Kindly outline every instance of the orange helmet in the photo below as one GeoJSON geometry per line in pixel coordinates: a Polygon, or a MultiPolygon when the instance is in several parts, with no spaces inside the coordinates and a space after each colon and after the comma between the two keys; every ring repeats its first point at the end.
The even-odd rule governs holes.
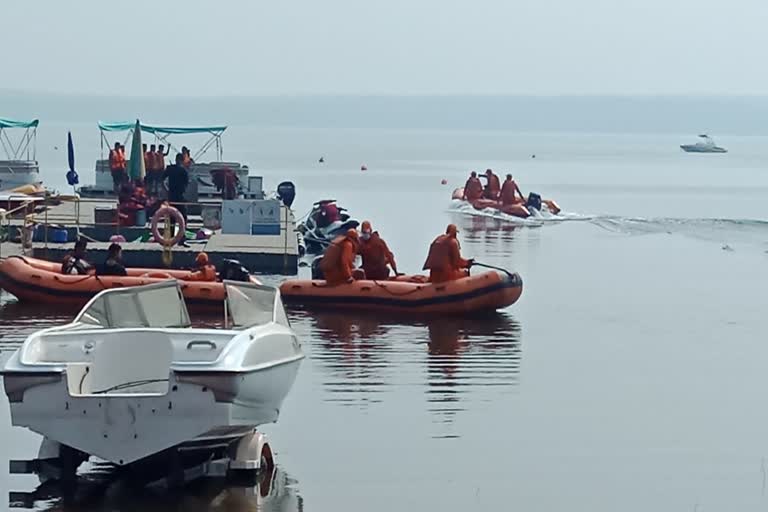
{"type": "Polygon", "coordinates": [[[446,234],[449,235],[454,235],[458,234],[458,229],[456,225],[454,224],[449,224],[446,229],[446,234]]]}
{"type": "Polygon", "coordinates": [[[198,265],[205,265],[209,263],[209,258],[206,252],[201,252],[196,256],[196,260],[195,260],[198,265]]]}
{"type": "Polygon", "coordinates": [[[372,231],[372,227],[370,222],[368,221],[364,221],[361,226],[361,231],[365,233],[366,232],[370,232],[372,231]]]}

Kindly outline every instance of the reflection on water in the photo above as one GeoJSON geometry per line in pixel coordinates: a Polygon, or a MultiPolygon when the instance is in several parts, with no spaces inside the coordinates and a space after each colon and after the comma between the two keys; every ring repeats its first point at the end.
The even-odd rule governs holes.
{"type": "Polygon", "coordinates": [[[64,498],[60,488],[53,482],[43,484],[31,492],[10,492],[9,497],[9,507],[16,509],[29,509],[41,511],[68,510],[81,510],[135,512],[162,512],[174,510],[209,512],[217,511],[228,512],[262,511],[267,512],[298,512],[304,509],[302,497],[295,490],[297,482],[278,467],[270,474],[260,475],[256,482],[238,484],[228,483],[219,479],[202,479],[180,490],[169,491],[165,489],[134,488],[121,481],[109,481],[109,473],[98,473],[86,475],[78,486],[74,495],[64,498]]]}
{"type": "Polygon", "coordinates": [[[42,306],[38,304],[23,304],[17,303],[14,297],[4,292],[0,292],[0,342],[1,360],[6,351],[17,348],[27,336],[35,331],[63,323],[72,319],[75,315],[70,311],[59,309],[52,306],[42,306]]]}
{"type": "MultiPolygon", "coordinates": [[[[307,339],[312,345],[312,359],[327,371],[322,383],[328,392],[326,401],[363,408],[382,401],[392,387],[413,387],[426,392],[427,407],[437,425],[450,426],[457,413],[497,398],[496,390],[508,391],[517,383],[521,360],[520,325],[504,313],[472,318],[438,318],[425,322],[404,323],[402,319],[366,315],[352,316],[340,313],[316,312],[310,316],[302,312],[294,312],[291,319],[295,329],[306,331],[307,339]],[[472,401],[464,400],[472,393],[472,401]]],[[[435,437],[458,437],[444,432],[445,428],[438,427],[435,437]]]]}

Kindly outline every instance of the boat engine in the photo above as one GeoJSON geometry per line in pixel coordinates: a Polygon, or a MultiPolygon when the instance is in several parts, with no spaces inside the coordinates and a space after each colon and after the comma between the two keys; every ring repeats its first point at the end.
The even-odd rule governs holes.
{"type": "Polygon", "coordinates": [[[218,269],[220,278],[223,280],[246,282],[250,281],[250,273],[247,268],[242,265],[238,260],[228,259],[224,259],[218,269]]]}
{"type": "Polygon", "coordinates": [[[296,191],[295,190],[295,186],[291,181],[286,181],[280,183],[277,188],[277,196],[283,203],[286,207],[290,208],[295,198],[296,191]]]}
{"type": "Polygon", "coordinates": [[[528,197],[526,204],[526,207],[534,209],[540,212],[542,204],[541,195],[531,192],[528,197]]]}

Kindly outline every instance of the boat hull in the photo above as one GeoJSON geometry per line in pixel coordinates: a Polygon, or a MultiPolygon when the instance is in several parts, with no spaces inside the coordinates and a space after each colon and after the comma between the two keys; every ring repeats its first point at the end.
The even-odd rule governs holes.
{"type": "Polygon", "coordinates": [[[73,396],[69,393],[66,372],[25,372],[6,369],[3,374],[5,388],[9,398],[13,425],[27,428],[59,443],[119,465],[128,465],[172,447],[192,443],[212,444],[218,441],[235,439],[247,434],[260,424],[276,422],[283,402],[294,382],[301,360],[297,359],[252,371],[223,372],[219,371],[171,372],[168,394],[161,395],[133,395],[73,396]],[[223,390],[236,390],[234,395],[223,390]]]}
{"type": "Polygon", "coordinates": [[[727,153],[727,149],[720,147],[715,146],[711,147],[706,147],[694,145],[681,145],[680,148],[684,151],[688,153],[727,153]]]}
{"type": "Polygon", "coordinates": [[[38,163],[36,161],[16,160],[0,160],[0,190],[7,190],[13,188],[29,185],[33,185],[41,182],[38,163]]]}
{"type": "Polygon", "coordinates": [[[362,280],[336,286],[328,286],[323,280],[288,280],[281,285],[280,292],[285,303],[311,308],[327,308],[405,313],[419,315],[460,314],[471,314],[498,310],[514,304],[521,297],[523,286],[519,274],[502,274],[491,271],[445,283],[429,283],[424,279],[408,281],[401,280],[379,281],[362,280]]]}
{"type": "MultiPolygon", "coordinates": [[[[474,209],[478,210],[493,209],[501,212],[505,214],[521,218],[527,218],[532,215],[531,208],[521,203],[520,204],[506,205],[499,201],[483,198],[472,201],[467,201],[463,199],[464,192],[464,188],[462,187],[454,190],[452,194],[452,199],[459,200],[471,205],[474,209]]],[[[546,200],[542,199],[541,203],[550,213],[554,215],[558,214],[561,210],[554,200],[546,200]]]]}
{"type": "MultiPolygon", "coordinates": [[[[128,269],[129,276],[64,275],[60,273],[61,264],[32,258],[15,256],[0,261],[0,287],[15,296],[21,302],[33,302],[58,305],[76,308],[82,307],[95,295],[104,289],[137,286],[160,282],[170,279],[180,279],[189,273],[185,271],[135,268],[128,269]]],[[[224,285],[220,282],[197,282],[183,281],[182,291],[189,307],[220,308],[225,296],[224,285]]]]}

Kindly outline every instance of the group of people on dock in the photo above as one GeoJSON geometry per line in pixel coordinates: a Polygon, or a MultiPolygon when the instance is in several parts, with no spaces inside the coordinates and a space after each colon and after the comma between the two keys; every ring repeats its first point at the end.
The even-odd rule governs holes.
{"type": "MultiPolygon", "coordinates": [[[[333,286],[360,280],[388,280],[393,272],[395,277],[404,275],[398,272],[393,253],[377,231],[373,231],[370,221],[362,222],[360,233],[355,229],[349,229],[346,234],[336,238],[325,252],[319,263],[320,275],[328,285],[333,286]],[[361,268],[356,269],[354,263],[357,255],[361,256],[361,268]]],[[[423,270],[430,270],[428,282],[439,283],[460,279],[469,275],[469,269],[474,263],[474,259],[464,259],[461,255],[457,225],[449,224],[444,234],[438,236],[430,246],[427,258],[423,266],[423,270]]]]}
{"type": "Polygon", "coordinates": [[[136,211],[147,210],[147,218],[157,209],[163,196],[186,218],[185,193],[190,181],[189,170],[194,163],[189,149],[185,146],[176,154],[174,163],[166,166],[165,159],[170,152],[170,147],[167,152],[164,145],[143,145],[143,153],[146,172],[145,179],[131,179],[128,173],[128,162],[125,156],[125,147],[120,142],[116,142],[109,155],[109,163],[115,192],[118,196],[119,214],[127,219],[126,224],[134,224],[136,211]]]}
{"type": "MultiPolygon", "coordinates": [[[[106,276],[128,276],[128,271],[122,260],[122,247],[117,243],[113,243],[109,246],[106,258],[102,264],[94,266],[87,259],[87,241],[81,238],[75,244],[74,249],[65,256],[62,262],[61,273],[66,274],[106,276]]],[[[215,266],[211,264],[207,253],[201,252],[196,255],[195,268],[182,278],[187,281],[216,281],[217,275],[215,266]]]]}
{"type": "Polygon", "coordinates": [[[499,178],[491,169],[487,169],[484,175],[478,176],[477,172],[472,171],[465,185],[462,199],[471,202],[481,199],[487,199],[495,201],[499,201],[504,205],[524,204],[526,200],[516,182],[511,174],[507,174],[505,180],[502,185],[499,178]],[[484,178],[487,180],[484,186],[479,178],[484,178]]]}

